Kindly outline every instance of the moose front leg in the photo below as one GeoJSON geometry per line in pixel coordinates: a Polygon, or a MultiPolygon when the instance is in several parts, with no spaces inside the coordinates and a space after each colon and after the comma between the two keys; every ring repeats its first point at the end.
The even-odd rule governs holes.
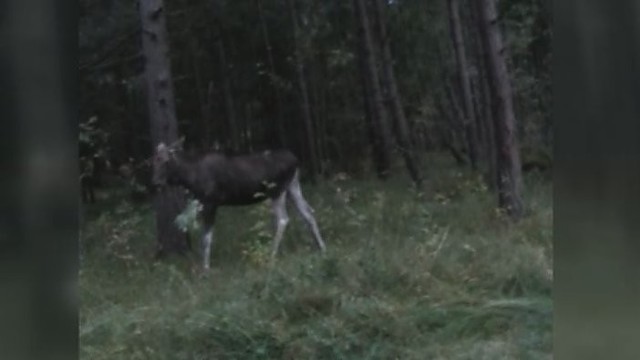
{"type": "Polygon", "coordinates": [[[213,242],[213,226],[211,226],[207,229],[206,229],[202,239],[202,244],[201,242],[202,247],[201,251],[203,259],[203,268],[207,271],[210,267],[210,254],[211,246],[213,242]]]}
{"type": "Polygon", "coordinates": [[[214,237],[214,227],[216,208],[214,207],[206,207],[203,211],[203,217],[202,221],[203,225],[203,231],[204,231],[201,242],[201,254],[203,258],[203,266],[204,270],[209,270],[210,266],[211,247],[213,243],[214,237]]]}

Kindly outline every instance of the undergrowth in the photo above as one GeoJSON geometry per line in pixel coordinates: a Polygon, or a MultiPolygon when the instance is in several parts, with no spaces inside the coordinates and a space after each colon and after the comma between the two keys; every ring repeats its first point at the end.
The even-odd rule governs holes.
{"type": "Polygon", "coordinates": [[[514,226],[495,207],[495,199],[478,178],[459,169],[443,165],[431,171],[426,194],[416,194],[404,177],[383,182],[338,176],[316,186],[302,185],[306,196],[313,208],[329,250],[324,257],[318,254],[306,229],[290,207],[291,221],[284,238],[278,258],[273,263],[270,258],[272,222],[267,204],[242,208],[224,208],[219,211],[210,272],[202,275],[197,254],[153,262],[154,222],[150,206],[132,206],[116,194],[94,210],[83,231],[80,285],[82,300],[80,312],[80,354],[85,359],[521,359],[551,359],[552,216],[551,183],[536,174],[526,177],[527,216],[514,226]]]}

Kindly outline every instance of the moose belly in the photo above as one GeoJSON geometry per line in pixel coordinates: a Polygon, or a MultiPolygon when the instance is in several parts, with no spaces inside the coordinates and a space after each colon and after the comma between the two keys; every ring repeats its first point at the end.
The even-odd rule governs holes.
{"type": "Polygon", "coordinates": [[[268,198],[271,198],[275,196],[274,192],[261,186],[257,188],[252,188],[251,191],[231,191],[227,192],[222,200],[222,205],[235,206],[239,206],[255,204],[263,201],[268,198]]]}
{"type": "Polygon", "coordinates": [[[223,200],[221,205],[234,206],[239,206],[250,205],[258,203],[263,201],[268,198],[266,195],[259,194],[255,196],[235,196],[229,197],[223,200]]]}

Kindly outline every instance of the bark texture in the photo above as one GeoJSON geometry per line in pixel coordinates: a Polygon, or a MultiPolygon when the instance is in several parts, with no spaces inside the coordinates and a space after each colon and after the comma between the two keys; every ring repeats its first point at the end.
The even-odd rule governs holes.
{"type": "Polygon", "coordinates": [[[513,104],[513,94],[505,57],[505,49],[502,36],[497,19],[497,12],[495,0],[474,0],[480,16],[480,29],[486,56],[486,60],[492,103],[492,110],[495,134],[497,157],[497,178],[499,206],[504,209],[511,218],[516,219],[522,217],[524,209],[522,195],[522,186],[521,163],[517,141],[516,130],[516,122],[513,104]]]}
{"type": "Polygon", "coordinates": [[[294,43],[294,57],[296,77],[299,93],[299,97],[302,119],[304,127],[305,137],[307,148],[307,159],[309,163],[310,175],[310,179],[314,182],[319,169],[317,151],[315,143],[314,129],[311,114],[307,84],[305,76],[304,65],[300,49],[299,28],[295,0],[287,0],[288,5],[291,18],[294,43]]]}
{"type": "Polygon", "coordinates": [[[382,80],[387,92],[392,115],[396,126],[396,136],[401,153],[410,176],[417,188],[421,188],[422,184],[422,177],[419,168],[414,142],[411,135],[408,122],[404,110],[393,67],[393,63],[386,26],[385,11],[383,0],[373,0],[374,4],[373,9],[377,31],[380,40],[382,61],[382,80]]]}
{"type": "Polygon", "coordinates": [[[232,89],[230,81],[230,76],[229,72],[230,70],[227,59],[226,50],[223,39],[223,34],[221,29],[219,29],[216,44],[218,50],[220,73],[222,79],[222,83],[225,105],[227,126],[230,136],[228,144],[233,150],[235,152],[240,149],[240,136],[238,128],[238,122],[236,114],[235,103],[232,89]]]}
{"type": "Polygon", "coordinates": [[[384,105],[384,101],[377,69],[377,62],[371,27],[364,0],[353,0],[354,11],[356,15],[359,28],[360,39],[359,43],[360,49],[363,59],[362,63],[364,76],[363,76],[366,95],[371,97],[364,102],[369,102],[371,119],[374,136],[374,149],[377,173],[379,178],[383,179],[389,176],[391,164],[391,158],[392,140],[390,127],[388,123],[388,116],[384,105]]]}
{"type": "Polygon", "coordinates": [[[447,0],[451,31],[451,35],[453,42],[454,54],[456,62],[457,72],[463,105],[464,126],[468,144],[469,157],[471,165],[474,170],[477,168],[478,158],[478,136],[476,122],[475,110],[473,104],[473,100],[466,52],[464,44],[460,17],[458,0],[447,0]]]}
{"type": "Polygon", "coordinates": [[[275,104],[275,128],[276,142],[280,148],[285,148],[287,144],[284,127],[284,121],[282,116],[283,106],[283,101],[279,85],[275,80],[277,76],[269,32],[265,18],[264,10],[262,0],[257,0],[259,20],[260,18],[261,31],[266,51],[270,74],[269,75],[269,81],[273,88],[274,94],[276,100],[275,104]]]}
{"type": "MultiPolygon", "coordinates": [[[[139,9],[142,28],[142,44],[145,61],[145,76],[152,142],[154,146],[160,142],[171,143],[176,141],[178,137],[176,113],[170,62],[168,54],[169,50],[164,4],[162,0],[141,0],[139,9]]],[[[183,191],[176,188],[170,188],[165,191],[156,194],[154,204],[156,215],[157,241],[158,245],[156,255],[158,257],[171,253],[183,253],[191,248],[186,235],[179,230],[174,223],[174,219],[184,207],[185,200],[183,191]]]]}

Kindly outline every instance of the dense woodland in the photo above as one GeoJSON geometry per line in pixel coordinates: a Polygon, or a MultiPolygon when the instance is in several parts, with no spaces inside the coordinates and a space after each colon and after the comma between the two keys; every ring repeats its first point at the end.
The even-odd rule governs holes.
{"type": "MultiPolygon", "coordinates": [[[[433,258],[442,251],[449,264],[424,270],[443,280],[464,284],[465,290],[496,287],[514,297],[532,292],[546,298],[550,281],[543,274],[528,282],[495,267],[486,283],[470,285],[454,276],[483,273],[477,268],[498,266],[505,253],[530,250],[538,247],[506,248],[509,228],[519,238],[540,237],[545,259],[550,260],[550,226],[547,189],[552,162],[551,81],[552,2],[545,0],[357,0],[346,1],[274,0],[227,1],[223,0],[81,0],[79,25],[80,117],[79,143],[83,206],[95,220],[89,223],[84,246],[90,259],[92,245],[111,235],[121,247],[128,222],[142,214],[135,226],[148,240],[141,254],[149,252],[150,243],[157,243],[156,255],[172,252],[186,253],[193,245],[173,221],[188,201],[181,189],[155,194],[150,182],[150,158],[158,142],[172,144],[183,138],[184,151],[192,155],[215,151],[230,155],[281,148],[290,149],[302,162],[302,180],[318,206],[318,224],[337,239],[348,234],[364,239],[372,228],[402,244],[415,238],[410,231],[420,223],[423,209],[436,224],[440,215],[443,226],[427,231],[428,236],[442,236],[442,242],[434,240],[433,258]],[[339,221],[353,215],[342,210],[357,211],[377,220],[378,203],[386,196],[397,211],[397,224],[361,226],[339,221]],[[466,250],[442,249],[445,237],[478,238],[489,251],[469,269],[461,270],[458,261],[468,262],[466,250]],[[331,202],[335,194],[346,201],[365,201],[360,207],[331,202]],[[115,191],[129,205],[124,209],[107,198],[115,191]],[[112,214],[108,229],[99,214],[112,214]],[[449,235],[449,228],[458,226],[459,235],[449,235]],[[455,185],[456,191],[443,194],[446,187],[455,185]],[[536,173],[533,186],[528,174],[536,173]],[[346,178],[353,183],[338,186],[346,178]],[[458,192],[468,194],[455,201],[458,192]],[[459,207],[456,213],[445,206],[459,207]],[[501,245],[487,245],[498,239],[501,245]]],[[[287,357],[279,337],[260,338],[271,331],[247,325],[246,329],[267,347],[244,358],[287,357]]],[[[428,280],[404,274],[410,260],[399,260],[368,275],[380,279],[397,275],[412,284],[428,280]]],[[[318,295],[320,304],[295,303],[324,313],[329,305],[337,318],[351,313],[321,302],[332,293],[358,291],[327,282],[328,295],[318,295]]],[[[85,355],[95,358],[111,358],[95,345],[105,340],[85,327],[85,355]]],[[[332,274],[352,271],[353,260],[339,265],[331,255],[327,260],[307,260],[332,274]]],[[[366,354],[348,346],[323,355],[322,346],[308,344],[317,358],[340,358],[345,354],[366,354]]],[[[242,285],[219,296],[230,298],[262,281],[259,275],[248,275],[242,285]]],[[[490,316],[473,307],[454,310],[467,320],[490,316]]],[[[255,346],[218,339],[217,347],[243,348],[255,346]]],[[[408,243],[397,252],[410,257],[420,253],[408,243]]],[[[543,310],[542,326],[530,332],[547,334],[548,314],[543,310]]],[[[352,329],[354,344],[379,335],[364,335],[352,329]]],[[[522,256],[523,263],[539,263],[536,255],[522,256]]],[[[115,257],[129,265],[129,249],[115,257]]],[[[390,348],[381,352],[380,359],[399,353],[390,348]]],[[[355,257],[371,258],[372,254],[353,249],[355,257]]],[[[283,304],[281,298],[267,301],[265,307],[283,304]]],[[[233,358],[240,353],[218,353],[219,358],[233,358]]],[[[258,251],[254,246],[243,253],[251,258],[258,251]]],[[[314,358],[296,351],[290,358],[314,358]]],[[[522,346],[539,352],[539,343],[522,346]]],[[[298,263],[288,263],[281,268],[297,269],[298,263]]],[[[441,329],[433,317],[429,329],[441,329]]],[[[295,285],[293,292],[304,292],[304,285],[295,285]]],[[[528,274],[529,266],[512,265],[528,274]]],[[[202,297],[192,306],[206,306],[202,297]]],[[[260,222],[253,235],[261,238],[260,222]]],[[[177,357],[194,358],[196,351],[177,357]]],[[[391,286],[363,284],[363,288],[391,286]]],[[[400,358],[422,358],[406,353],[400,358]]],[[[365,215],[352,216],[365,223],[365,215]]],[[[240,306],[257,306],[248,300],[240,306]]]]}
{"type": "Polygon", "coordinates": [[[305,178],[312,180],[342,172],[360,176],[372,170],[381,178],[388,176],[395,161],[402,158],[415,183],[430,175],[429,168],[416,164],[423,153],[446,149],[457,161],[487,175],[487,183],[493,188],[497,170],[495,117],[501,116],[494,102],[510,100],[512,107],[514,145],[524,158],[525,166],[548,166],[548,159],[541,159],[541,154],[549,154],[552,134],[550,111],[550,1],[500,1],[496,14],[483,15],[481,7],[492,2],[460,1],[257,1],[140,2],[138,7],[128,1],[108,0],[102,1],[82,1],[79,36],[81,93],[81,155],[86,159],[97,154],[109,161],[112,170],[128,162],[137,165],[150,156],[153,146],[150,119],[155,122],[159,115],[150,110],[144,70],[146,62],[157,63],[154,57],[168,55],[164,65],[169,73],[169,113],[178,128],[155,138],[185,136],[187,148],[200,152],[214,149],[234,154],[280,147],[292,149],[304,163],[305,178]],[[143,50],[142,11],[157,11],[166,32],[162,52],[146,54],[143,50]],[[494,85],[501,86],[492,77],[490,62],[494,49],[506,62],[507,99],[492,99],[494,85]],[[505,46],[495,49],[483,43],[483,29],[491,25],[498,18],[497,32],[505,46]]]}

